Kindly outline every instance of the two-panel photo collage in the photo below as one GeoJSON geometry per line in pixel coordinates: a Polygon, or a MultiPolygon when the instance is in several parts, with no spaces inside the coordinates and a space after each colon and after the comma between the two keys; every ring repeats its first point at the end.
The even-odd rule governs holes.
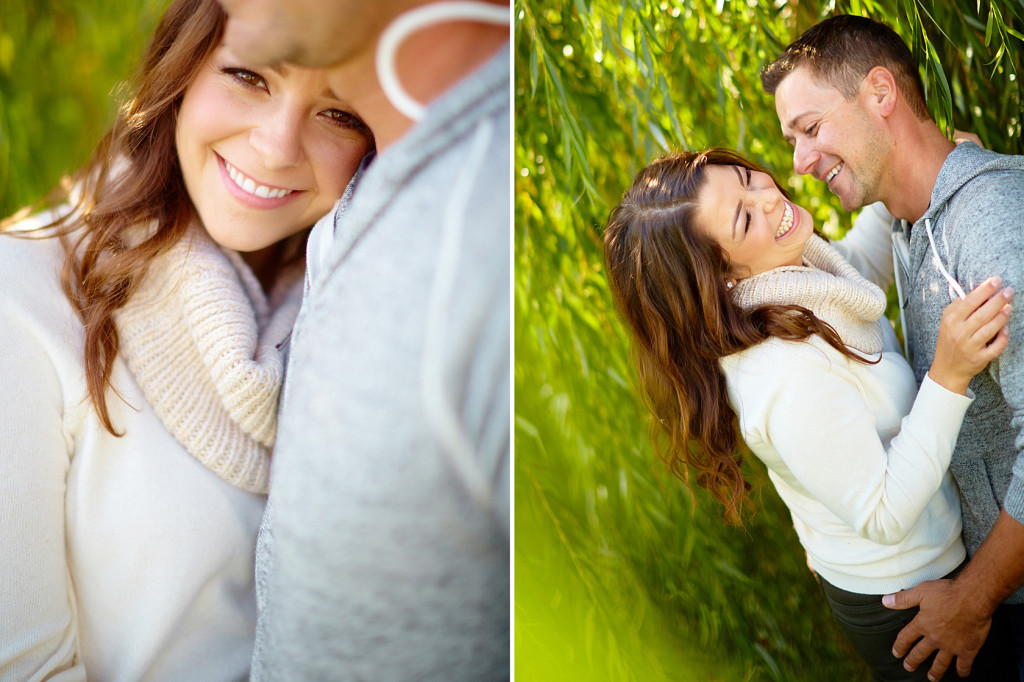
{"type": "Polygon", "coordinates": [[[713,682],[1024,681],[1024,316],[1013,307],[1024,274],[1024,2],[1019,0],[50,0],[0,2],[0,569],[0,682],[502,682],[713,682]]]}

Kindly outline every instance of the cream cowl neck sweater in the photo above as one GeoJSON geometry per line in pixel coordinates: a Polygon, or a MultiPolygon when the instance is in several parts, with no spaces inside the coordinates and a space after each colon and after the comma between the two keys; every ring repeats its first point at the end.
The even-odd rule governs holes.
{"type": "Polygon", "coordinates": [[[276,430],[277,405],[284,372],[283,342],[287,339],[301,303],[301,268],[285,273],[269,297],[265,296],[259,282],[237,252],[220,249],[201,227],[192,226],[184,237],[150,266],[138,290],[115,315],[123,356],[144,393],[165,426],[191,455],[222,479],[249,492],[267,493],[269,478],[269,460],[276,430]]]}
{"type": "Polygon", "coordinates": [[[812,235],[804,250],[803,265],[779,267],[738,281],[734,291],[734,300],[742,307],[748,309],[770,304],[793,304],[802,306],[812,311],[818,319],[828,323],[837,331],[845,344],[867,354],[877,354],[882,348],[882,330],[878,323],[885,310],[886,297],[879,287],[866,280],[839,253],[820,237],[812,235]]]}

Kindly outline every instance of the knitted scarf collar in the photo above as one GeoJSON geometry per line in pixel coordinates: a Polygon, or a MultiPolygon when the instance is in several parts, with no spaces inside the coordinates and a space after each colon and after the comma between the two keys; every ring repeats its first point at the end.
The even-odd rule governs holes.
{"type": "Polygon", "coordinates": [[[122,356],[163,424],[187,451],[220,478],[246,491],[263,494],[268,490],[270,452],[275,436],[278,399],[284,372],[284,352],[278,348],[289,335],[301,301],[301,267],[282,276],[268,300],[254,274],[237,253],[216,246],[204,229],[194,224],[182,239],[150,265],[137,290],[115,314],[122,356]]]}
{"type": "Polygon", "coordinates": [[[886,297],[880,288],[865,279],[831,246],[817,235],[812,235],[804,250],[802,266],[786,266],[773,269],[738,281],[733,290],[735,302],[746,310],[768,304],[797,304],[810,310],[820,319],[833,327],[846,345],[868,354],[876,354],[882,350],[882,332],[878,324],[886,305],[886,297]]]}

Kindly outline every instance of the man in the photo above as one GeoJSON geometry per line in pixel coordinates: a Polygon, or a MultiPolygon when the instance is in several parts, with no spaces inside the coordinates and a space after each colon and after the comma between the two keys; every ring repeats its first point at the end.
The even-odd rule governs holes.
{"type": "Polygon", "coordinates": [[[310,237],[306,297],[293,334],[272,473],[272,488],[257,550],[257,583],[260,608],[252,680],[312,680],[505,679],[509,678],[510,133],[508,5],[475,3],[475,9],[411,0],[221,0],[229,15],[224,40],[243,62],[273,64],[283,61],[328,68],[330,89],[367,123],[375,136],[378,155],[330,215],[320,221],[310,237]]]}
{"type": "MultiPolygon", "coordinates": [[[[916,64],[903,41],[888,26],[860,17],[833,17],[807,31],[761,73],[765,90],[774,96],[784,135],[794,146],[794,169],[826,182],[850,212],[880,200],[895,217],[893,239],[908,279],[903,294],[915,374],[920,384],[932,361],[942,311],[959,290],[969,291],[993,274],[1012,287],[1024,285],[1024,157],[998,155],[968,142],[954,147],[929,117],[916,64]]],[[[970,384],[976,398],[964,421],[951,469],[961,491],[965,543],[971,561],[954,580],[930,582],[884,598],[885,605],[902,610],[920,605],[920,612],[897,638],[892,652],[912,671],[937,649],[929,678],[939,679],[956,655],[958,673],[966,675],[988,631],[996,608],[1008,620],[1018,654],[1024,647],[1024,455],[1024,319],[1011,315],[1009,348],[970,384]]]]}

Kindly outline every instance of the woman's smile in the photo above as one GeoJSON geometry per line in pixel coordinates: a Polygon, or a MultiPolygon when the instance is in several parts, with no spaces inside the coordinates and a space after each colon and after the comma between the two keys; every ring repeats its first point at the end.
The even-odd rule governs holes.
{"type": "Polygon", "coordinates": [[[786,236],[799,225],[799,215],[787,200],[784,204],[783,217],[779,227],[775,234],[776,242],[786,236]]]}
{"type": "Polygon", "coordinates": [[[301,191],[260,184],[233,166],[220,155],[216,155],[219,169],[225,184],[230,193],[246,206],[252,208],[266,210],[279,208],[289,203],[300,195],[301,191]]]}

